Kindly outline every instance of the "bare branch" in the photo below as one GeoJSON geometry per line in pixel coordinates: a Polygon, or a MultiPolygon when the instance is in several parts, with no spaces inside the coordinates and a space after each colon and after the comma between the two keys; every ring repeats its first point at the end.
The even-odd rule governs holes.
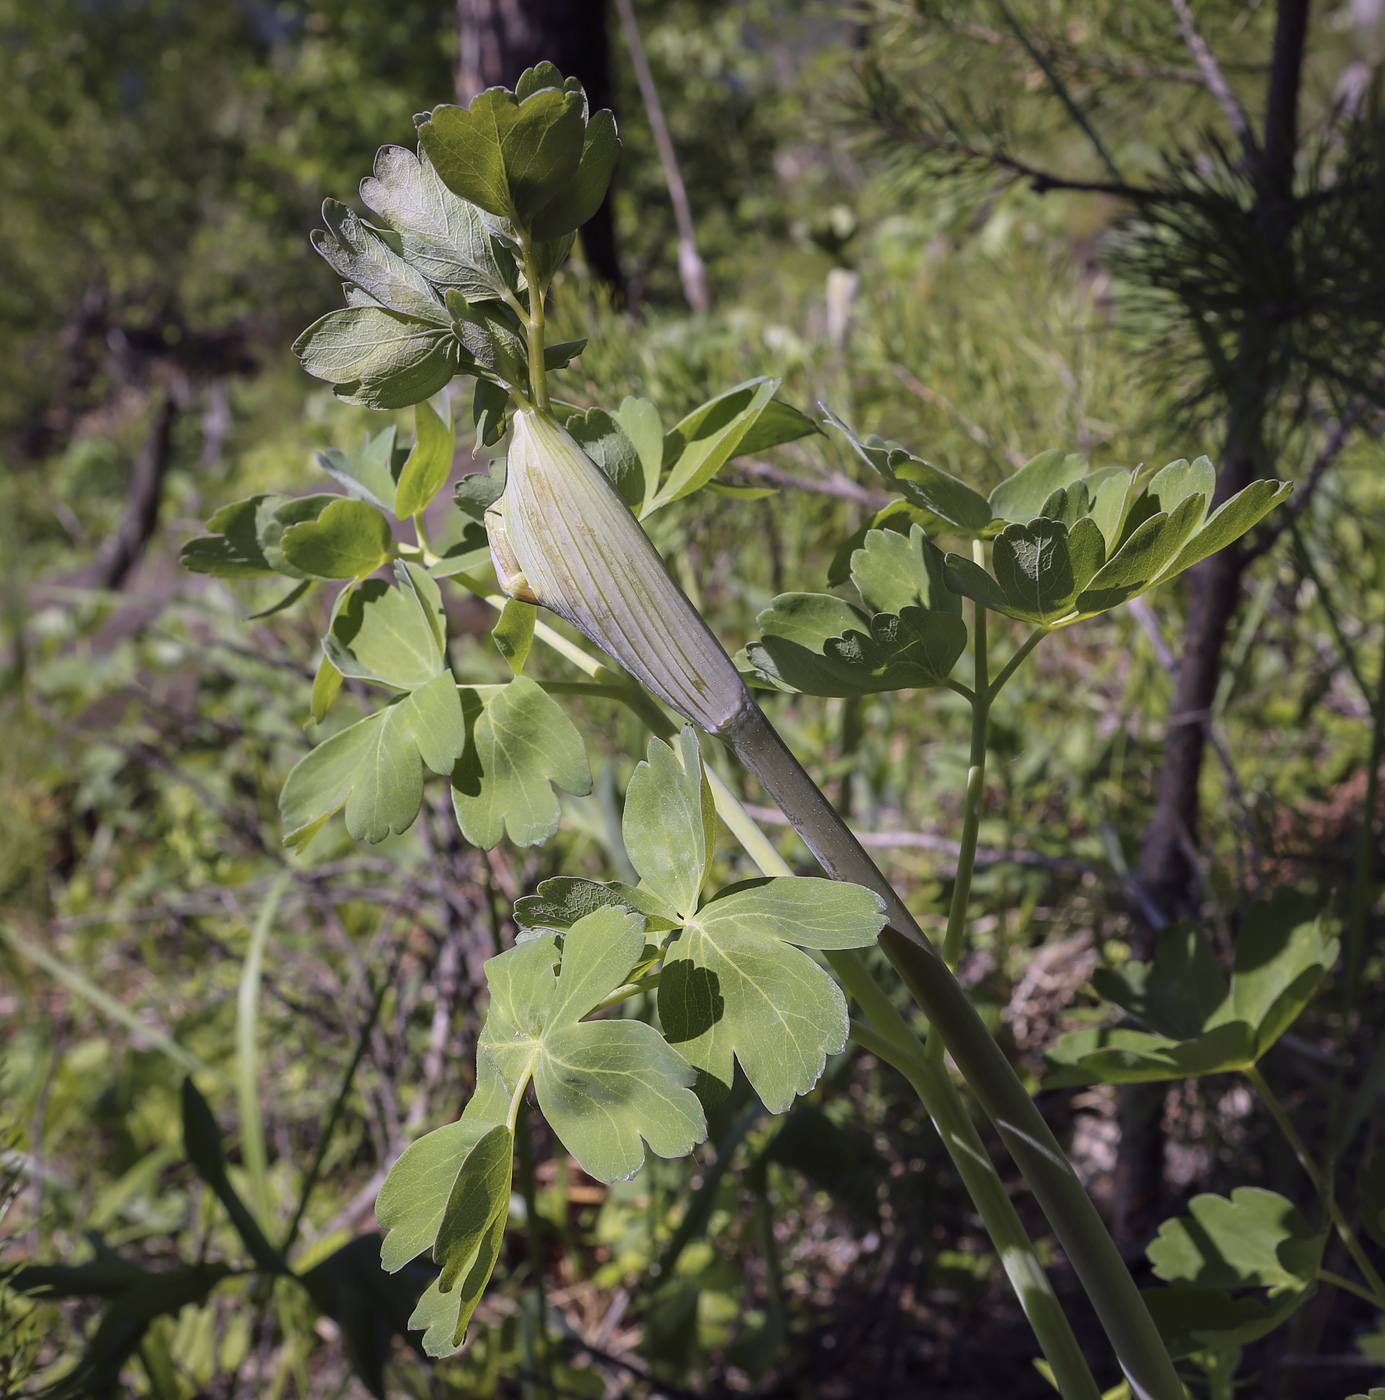
{"type": "Polygon", "coordinates": [[[838,472],[816,479],[798,477],[766,461],[750,458],[741,460],[736,464],[745,475],[778,487],[850,500],[876,510],[887,506],[894,498],[881,491],[873,491],[838,472]]]}
{"type": "Polygon", "coordinates": [[[1198,30],[1188,0],[1170,0],[1178,21],[1180,33],[1199,70],[1203,84],[1217,101],[1229,125],[1242,145],[1249,166],[1253,169],[1259,158],[1258,146],[1248,116],[1230,87],[1218,62],[1198,30]]]}

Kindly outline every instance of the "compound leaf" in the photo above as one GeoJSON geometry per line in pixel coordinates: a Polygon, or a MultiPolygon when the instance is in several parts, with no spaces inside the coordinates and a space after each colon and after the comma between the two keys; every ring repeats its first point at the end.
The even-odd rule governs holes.
{"type": "Polygon", "coordinates": [[[944,556],[926,537],[921,527],[914,523],[907,536],[892,530],[871,530],[866,533],[863,546],[851,554],[851,578],[866,608],[872,613],[900,614],[906,607],[961,615],[961,597],[946,586],[943,576],[944,556]]]}
{"type": "Polygon", "coordinates": [[[220,508],[207,522],[209,536],[192,540],[183,545],[180,556],[183,565],[196,572],[229,578],[270,576],[276,571],[264,554],[258,538],[257,511],[265,496],[257,496],[220,508]]]}
{"type": "Polygon", "coordinates": [[[392,425],[372,438],[368,434],[360,451],[351,454],[334,448],[316,455],[321,468],[344,486],[349,494],[384,511],[393,511],[399,466],[396,460],[396,428],[392,425]]]}
{"type": "Polygon", "coordinates": [[[455,1181],[467,1156],[494,1125],[475,1119],[463,1118],[434,1130],[410,1145],[392,1165],[375,1204],[376,1220],[386,1233],[378,1251],[382,1268],[393,1273],[433,1246],[455,1181]]]}
{"type": "Polygon", "coordinates": [[[621,148],[613,113],[604,109],[592,114],[587,121],[579,166],[567,187],[533,216],[530,227],[533,237],[540,240],[555,239],[577,230],[595,214],[606,194],[621,148]]]}
{"type": "Polygon", "coordinates": [[[363,203],[380,215],[399,237],[401,256],[439,290],[456,289],[469,301],[501,298],[515,286],[514,258],[498,246],[473,205],[458,197],[438,176],[425,152],[418,156],[399,146],[386,146],[377,153],[373,175],[360,184],[363,203]]]}
{"type": "Polygon", "coordinates": [[[879,613],[871,618],[832,595],[788,594],[776,598],[771,608],[758,615],[763,637],[745,648],[751,664],[776,683],[805,693],[828,696],[855,696],[936,685],[945,680],[965,646],[967,630],[959,614],[905,606],[901,614],[879,613]]]}
{"type": "Polygon", "coordinates": [[[564,934],[561,971],[556,976],[557,939],[549,933],[521,944],[486,963],[492,1001],[478,1047],[512,1093],[532,1073],[540,1109],[560,1140],[589,1174],[605,1182],[631,1177],[643,1164],[645,1141],[658,1156],[681,1157],[705,1136],[705,1123],[697,1097],[691,1091],[695,1071],[653,1028],[639,1021],[618,1019],[580,1020],[621,983],[642,956],[645,944],[642,918],[616,908],[602,908],[582,918],[564,934]]]}
{"type": "Polygon", "coordinates": [[[1086,473],[1088,463],[1084,456],[1068,453],[1061,449],[1050,449],[1037,455],[993,490],[989,498],[989,507],[995,517],[1010,522],[1025,523],[1040,515],[1046,502],[1055,491],[1067,487],[1086,473]]]}
{"type": "Polygon", "coordinates": [[[1194,1197],[1189,1205],[1190,1214],[1165,1221],[1146,1252],[1157,1276],[1168,1282],[1214,1288],[1299,1288],[1315,1279],[1327,1234],[1315,1232],[1291,1201],[1262,1188],[1244,1187],[1235,1189],[1230,1198],[1207,1193],[1194,1197]]]}
{"type": "Polygon", "coordinates": [[[449,328],[371,305],[355,305],[329,312],[305,330],[293,347],[307,373],[334,384],[334,392],[345,402],[378,409],[396,409],[409,406],[438,392],[460,371],[461,347],[449,328]]]}
{"type": "Polygon", "coordinates": [[[341,674],[412,692],[428,683],[445,668],[443,648],[445,614],[437,584],[419,565],[401,561],[395,565],[400,586],[392,586],[379,579],[368,579],[355,588],[336,617],[323,644],[326,657],[341,674]]]}
{"type": "Polygon", "coordinates": [[[821,1076],[827,1055],[841,1051],[850,1030],[845,1000],[835,981],[799,948],[848,948],[873,944],[885,920],[880,900],[865,888],[826,880],[791,876],[759,881],[722,892],[688,920],[667,949],[658,992],[660,1019],[670,1043],[725,1090],[731,1086],[734,1056],[770,1113],[785,1112],[796,1095],[808,1092],[821,1076]]]}
{"type": "Polygon", "coordinates": [[[566,424],[568,432],[613,481],[622,497],[637,515],[645,502],[646,483],[644,468],[638,451],[618,419],[599,407],[569,417],[566,424]]]}
{"type": "Polygon", "coordinates": [[[591,775],[582,739],[560,706],[531,679],[519,676],[484,700],[473,689],[464,692],[465,744],[452,775],[453,804],[461,830],[470,842],[485,849],[495,846],[506,833],[517,846],[541,844],[557,830],[561,812],[553,786],[581,796],[591,791],[591,775]]]}
{"type": "Polygon", "coordinates": [[[678,915],[693,914],[715,846],[715,811],[709,784],[703,774],[697,740],[689,726],[680,735],[679,752],[657,738],[650,741],[646,760],[638,765],[627,789],[622,831],[629,860],[646,885],[678,915]]]}
{"type": "Polygon", "coordinates": [[[315,231],[312,240],[314,248],[344,279],[364,291],[379,305],[404,316],[445,326],[447,319],[441,301],[424,276],[395,252],[344,204],[328,198],[323,204],[322,214],[331,232],[315,231]]]}
{"type": "Polygon", "coordinates": [[[1092,1027],[1064,1034],[1045,1058],[1050,1070],[1045,1076],[1045,1087],[1062,1087],[1099,1082],[1115,1083],[1158,1082],[1242,1069],[1255,1062],[1255,1030],[1243,1022],[1225,1022],[1191,1040],[1179,1040],[1133,1029],[1092,1027]]]}
{"type": "Polygon", "coordinates": [[[670,467],[668,476],[650,504],[651,511],[694,492],[706,484],[731,460],[743,450],[742,445],[783,381],[761,377],[739,385],[705,404],[683,419],[666,437],[664,456],[670,467]]]}
{"type": "Polygon", "coordinates": [[[289,774],[280,801],[286,844],[302,849],[331,815],[345,805],[347,830],[354,838],[377,842],[412,825],[421,803],[424,765],[441,775],[452,771],[466,744],[467,734],[457,690],[450,673],[445,672],[392,705],[329,737],[301,760],[289,774]]]}
{"type": "Polygon", "coordinates": [[[1228,1003],[1228,987],[1209,940],[1188,923],[1174,923],[1160,931],[1153,963],[1129,962],[1117,971],[1098,969],[1091,980],[1101,997],[1122,1007],[1155,1034],[1178,1040],[1193,1039],[1223,1015],[1228,1003]]]}
{"type": "Polygon", "coordinates": [[[645,505],[655,497],[663,467],[664,435],[657,407],[649,400],[626,396],[615,416],[638,455],[643,476],[643,488],[636,514],[643,515],[645,505]]]}
{"type": "Polygon", "coordinates": [[[318,518],[297,523],[283,532],[282,548],[289,563],[315,577],[333,579],[363,579],[386,563],[394,543],[389,523],[380,512],[362,500],[340,499],[328,505],[318,518]]]}

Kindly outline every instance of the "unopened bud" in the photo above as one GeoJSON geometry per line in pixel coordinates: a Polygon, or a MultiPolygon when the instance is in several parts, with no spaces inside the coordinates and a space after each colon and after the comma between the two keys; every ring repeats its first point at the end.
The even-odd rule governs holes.
{"type": "Polygon", "coordinates": [[[506,591],[542,605],[563,617],[668,704],[709,733],[720,733],[753,704],[741,675],[695,607],[689,601],[609,477],[587,455],[567,431],[540,411],[516,412],[504,494],[486,518],[499,581],[506,591]]]}

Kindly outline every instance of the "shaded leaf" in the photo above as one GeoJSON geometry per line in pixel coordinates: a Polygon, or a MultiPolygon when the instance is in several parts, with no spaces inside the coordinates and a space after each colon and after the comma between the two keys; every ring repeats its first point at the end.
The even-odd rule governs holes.
{"type": "Polygon", "coordinates": [[[377,1400],[385,1400],[384,1366],[390,1358],[393,1338],[407,1334],[410,1315],[419,1298],[410,1276],[392,1277],[381,1269],[379,1236],[371,1234],[357,1236],[299,1277],[318,1309],[339,1324],[343,1347],[354,1370],[377,1400]]]}
{"type": "Polygon", "coordinates": [[[221,1142],[221,1131],[205,1100],[190,1076],[184,1078],[181,1088],[182,1127],[185,1152],[194,1170],[220,1200],[247,1250],[260,1269],[272,1274],[287,1272],[287,1267],[282,1257],[266,1238],[261,1227],[229,1182],[221,1142]]]}
{"type": "Polygon", "coordinates": [[[1142,1296],[1174,1361],[1205,1351],[1226,1351],[1255,1342],[1280,1326],[1317,1291],[1315,1284],[1299,1290],[1279,1290],[1264,1301],[1253,1296],[1236,1296],[1224,1291],[1208,1288],[1159,1288],[1143,1290],[1142,1296]]]}
{"type": "Polygon", "coordinates": [[[1189,1214],[1165,1221],[1146,1252],[1157,1276],[1168,1282],[1212,1288],[1284,1287],[1296,1289],[1316,1278],[1327,1234],[1315,1232],[1295,1206],[1283,1197],[1261,1188],[1241,1187],[1228,1198],[1212,1194],[1198,1195],[1190,1201],[1189,1214]]]}

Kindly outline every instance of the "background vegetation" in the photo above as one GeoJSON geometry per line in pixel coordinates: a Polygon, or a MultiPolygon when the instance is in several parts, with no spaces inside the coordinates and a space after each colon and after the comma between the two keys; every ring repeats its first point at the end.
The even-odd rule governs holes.
{"type": "MultiPolygon", "coordinates": [[[[620,877],[619,799],[644,736],[616,707],[577,706],[600,781],[548,847],[481,853],[463,844],[440,789],[408,834],[366,849],[332,824],[301,858],[282,851],[276,794],[301,753],[319,618],[244,620],[274,594],[180,572],[176,548],[219,504],[320,480],[311,455],[381,426],[301,375],[287,345],[340,294],[306,241],[324,195],[348,199],[382,141],[412,142],[411,114],[454,96],[456,12],[423,0],[195,6],[172,0],[0,0],[0,237],[10,262],[0,288],[0,536],[6,627],[0,659],[0,1268],[35,1260],[239,1258],[239,1243],[184,1160],[179,1091],[191,1071],[230,1139],[231,1170],[307,1267],[369,1224],[376,1190],[402,1146],[465,1102],[483,959],[513,938],[509,905],[554,870],[620,877]],[[269,1168],[257,1183],[238,1135],[247,1073],[254,1073],[269,1168]],[[268,935],[260,973],[249,955],[257,923],[268,935]]],[[[675,413],[756,373],[784,377],[782,396],[898,440],[984,490],[1049,445],[1128,465],[1227,450],[1232,390],[1209,346],[1241,344],[1257,247],[1175,210],[1162,225],[1128,187],[1216,185],[1234,140],[1173,4],[1017,4],[980,11],[878,2],[844,14],[811,0],[653,0],[635,7],[688,192],[713,304],[687,311],[669,194],[627,46],[611,14],[612,90],[625,144],[613,209],[626,303],[574,266],[556,291],[554,339],[593,337],[565,387],[583,405],[641,392],[675,413]],[[1168,294],[1214,264],[1231,298],[1168,294]]],[[[706,1149],[606,1191],[559,1164],[512,1213],[511,1243],[467,1354],[433,1365],[398,1346],[389,1392],[425,1395],[664,1393],[1043,1395],[1031,1344],[933,1131],[894,1072],[849,1051],[786,1119],[734,1102],[706,1149]]],[[[1380,286],[1368,205],[1356,269],[1270,387],[1259,464],[1316,488],[1245,566],[1207,719],[1214,740],[1180,898],[1227,949],[1251,897],[1290,886],[1361,932],[1355,978],[1338,974],[1264,1067],[1310,1143],[1325,1139],[1333,1097],[1374,1071],[1385,995],[1379,802],[1385,493],[1376,417],[1380,286]]],[[[1049,641],[1003,698],[965,983],[1036,1085],[1057,1034],[1105,1013],[1085,987],[1094,968],[1146,946],[1139,877],[1175,695],[1190,594],[1179,587],[1049,641]]],[[[771,715],[926,918],[940,925],[963,776],[968,726],[956,698],[941,692],[851,702],[777,698],[771,715]]],[[[1154,1222],[1199,1192],[1259,1184],[1307,1200],[1297,1168],[1246,1091],[1212,1076],[1135,1105],[1104,1088],[1041,1095],[1138,1268],[1154,1222]],[[1134,1140],[1156,1165],[1153,1202],[1130,1204],[1134,1140]]],[[[840,543],[879,503],[840,443],[824,437],[740,465],[741,481],[779,494],[731,511],[706,494],[657,518],[656,540],[728,644],[741,644],[776,591],[819,588],[840,543]]],[[[359,1394],[360,1345],[287,1281],[190,1305],[149,1329],[121,1383],[158,1396],[359,1394]]],[[[1379,17],[1364,2],[1312,10],[1300,105],[1300,185],[1378,154],[1374,111],[1379,17]]],[[[1385,1369],[1385,1338],[1346,1294],[1324,1287],[1287,1332],[1249,1351],[1242,1371],[1259,1393],[1339,1399],[1385,1369]]],[[[62,1384],[94,1309],[24,1300],[0,1287],[0,1397],[62,1384]]],[[[1262,120],[1275,17],[1269,7],[1218,2],[1196,17],[1237,101],[1262,120]]],[[[473,668],[501,668],[481,606],[450,602],[473,668]]],[[[1376,1142],[1374,1095],[1341,1172],[1348,1181],[1376,1142]]]]}

